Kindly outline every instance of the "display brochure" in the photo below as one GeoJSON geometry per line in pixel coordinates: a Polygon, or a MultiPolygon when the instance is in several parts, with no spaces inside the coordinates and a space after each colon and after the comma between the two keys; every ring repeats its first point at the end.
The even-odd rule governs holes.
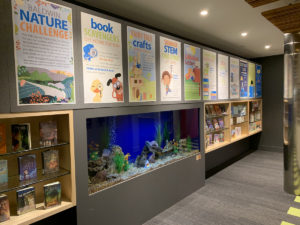
{"type": "Polygon", "coordinates": [[[207,125],[209,130],[211,131],[214,130],[214,127],[211,120],[207,119],[206,122],[207,125]]]}
{"type": "Polygon", "coordinates": [[[0,186],[4,186],[8,184],[8,169],[7,160],[0,160],[0,186]]]}
{"type": "Polygon", "coordinates": [[[33,187],[29,187],[24,189],[18,190],[16,191],[17,199],[17,214],[20,215],[24,214],[31,211],[35,210],[36,207],[35,202],[35,188],[33,187]]]}
{"type": "Polygon", "coordinates": [[[48,150],[43,152],[42,151],[43,165],[43,173],[46,174],[52,173],[54,172],[58,172],[59,170],[59,151],[57,150],[48,150]]]}
{"type": "Polygon", "coordinates": [[[218,118],[218,122],[220,129],[224,129],[224,122],[223,118],[218,118]]]}
{"type": "Polygon", "coordinates": [[[261,98],[262,96],[262,67],[261,65],[257,65],[256,63],[256,70],[255,68],[256,72],[256,92],[255,97],[257,98],[261,98]]]}
{"type": "Polygon", "coordinates": [[[55,121],[47,121],[45,122],[40,122],[39,126],[40,128],[40,145],[43,146],[47,146],[56,145],[57,143],[57,122],[55,121]]]}
{"type": "Polygon", "coordinates": [[[34,154],[29,154],[21,156],[18,157],[19,171],[19,177],[20,181],[36,178],[37,176],[36,156],[35,154],[34,154]]]}
{"type": "Polygon", "coordinates": [[[220,54],[218,54],[218,99],[225,100],[223,99],[228,99],[228,89],[229,87],[228,82],[229,77],[228,76],[228,56],[220,54]]]}
{"type": "Polygon", "coordinates": [[[7,195],[3,194],[1,195],[0,196],[0,222],[2,222],[6,221],[10,219],[10,210],[9,201],[7,195]]]}
{"type": "Polygon", "coordinates": [[[28,0],[24,1],[16,0],[12,0],[12,8],[14,35],[14,43],[16,71],[17,101],[17,105],[38,104],[60,104],[75,103],[74,59],[73,56],[73,41],[72,18],[72,9],[67,7],[43,0],[28,0]]]}
{"type": "Polygon", "coordinates": [[[220,135],[218,134],[214,134],[214,144],[216,144],[220,142],[220,135]]]}
{"type": "Polygon", "coordinates": [[[30,124],[28,123],[24,124],[13,124],[11,125],[12,141],[12,149],[14,152],[17,151],[27,150],[31,148],[31,141],[30,128],[30,124]]]}
{"type": "Polygon", "coordinates": [[[181,101],[181,43],[177,41],[163,37],[160,37],[160,75],[161,83],[160,81],[161,97],[161,101],[181,101]]]}
{"type": "Polygon", "coordinates": [[[201,100],[201,77],[200,58],[200,48],[186,44],[184,44],[184,82],[185,100],[201,100]]]}
{"type": "Polygon", "coordinates": [[[239,98],[239,92],[240,94],[239,85],[239,59],[230,57],[230,99],[235,99],[239,98]]]}
{"type": "Polygon", "coordinates": [[[155,35],[151,33],[144,31],[128,26],[127,29],[127,38],[128,60],[128,73],[129,95],[129,102],[137,102],[156,101],[156,81],[155,46],[155,35]]]}
{"type": "Polygon", "coordinates": [[[248,63],[243,61],[240,61],[240,97],[244,98],[248,97],[248,63]]]}
{"type": "Polygon", "coordinates": [[[44,185],[44,200],[45,208],[48,208],[60,205],[61,203],[61,186],[60,182],[56,181],[58,182],[51,183],[46,185],[44,185]]]}
{"type": "Polygon", "coordinates": [[[84,103],[107,103],[124,102],[123,83],[122,51],[121,28],[121,24],[116,22],[82,12],[81,13],[81,26],[82,48],[83,79],[84,87],[84,103]]]}
{"type": "Polygon", "coordinates": [[[211,51],[205,50],[203,50],[203,99],[206,100],[216,100],[217,98],[216,76],[216,53],[211,51]]]}
{"type": "Polygon", "coordinates": [[[218,125],[218,121],[215,117],[213,120],[213,125],[215,130],[219,130],[220,128],[219,123],[218,125]]]}
{"type": "Polygon", "coordinates": [[[6,128],[5,124],[0,124],[0,154],[5,154],[7,152],[6,145],[6,128]]]}
{"type": "Polygon", "coordinates": [[[254,98],[255,96],[255,86],[256,82],[255,77],[256,72],[255,69],[255,64],[253,63],[248,63],[248,97],[250,98],[254,98]]]}

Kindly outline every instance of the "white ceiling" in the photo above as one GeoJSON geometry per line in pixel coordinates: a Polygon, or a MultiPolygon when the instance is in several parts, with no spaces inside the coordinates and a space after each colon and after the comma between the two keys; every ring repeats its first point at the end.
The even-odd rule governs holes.
{"type": "Polygon", "coordinates": [[[116,15],[148,25],[195,41],[247,58],[251,58],[283,54],[283,33],[268,21],[261,15],[262,11],[287,5],[288,3],[296,0],[283,0],[261,7],[253,8],[243,0],[145,0],[76,0],[89,5],[110,12],[116,15]],[[198,12],[203,9],[207,9],[210,13],[205,17],[201,17],[198,12]],[[248,36],[244,38],[241,37],[240,32],[248,32],[248,36]],[[268,50],[263,49],[266,44],[270,44],[271,48],[268,50]]]}

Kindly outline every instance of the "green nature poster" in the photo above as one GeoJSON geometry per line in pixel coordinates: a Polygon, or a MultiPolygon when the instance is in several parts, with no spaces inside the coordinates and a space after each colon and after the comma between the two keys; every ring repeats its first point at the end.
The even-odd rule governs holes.
{"type": "Polygon", "coordinates": [[[248,70],[248,87],[249,93],[248,91],[249,98],[254,98],[255,96],[255,64],[253,63],[249,63],[248,70]]]}
{"type": "Polygon", "coordinates": [[[201,98],[201,87],[200,83],[201,79],[200,58],[200,48],[195,47],[190,45],[184,44],[184,84],[185,96],[185,100],[200,100],[201,98]]]}

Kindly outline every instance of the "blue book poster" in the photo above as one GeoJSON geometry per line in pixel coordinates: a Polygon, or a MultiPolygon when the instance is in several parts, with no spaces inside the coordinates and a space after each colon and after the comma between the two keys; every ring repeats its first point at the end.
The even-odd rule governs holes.
{"type": "Polygon", "coordinates": [[[240,97],[248,97],[248,63],[246,62],[240,61],[240,97]]]}
{"type": "Polygon", "coordinates": [[[261,98],[262,96],[262,69],[261,65],[256,65],[256,98],[261,98]]]}

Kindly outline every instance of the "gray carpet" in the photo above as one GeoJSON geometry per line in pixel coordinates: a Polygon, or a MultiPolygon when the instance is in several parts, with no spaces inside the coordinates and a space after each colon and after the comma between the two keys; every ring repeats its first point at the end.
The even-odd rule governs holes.
{"type": "Polygon", "coordinates": [[[264,151],[259,150],[249,155],[206,180],[205,186],[171,207],[145,223],[144,225],[227,225],[279,225],[284,221],[296,224],[300,224],[300,218],[288,215],[287,211],[291,205],[300,209],[300,203],[294,203],[294,196],[287,194],[283,191],[283,154],[278,152],[264,151]]]}

